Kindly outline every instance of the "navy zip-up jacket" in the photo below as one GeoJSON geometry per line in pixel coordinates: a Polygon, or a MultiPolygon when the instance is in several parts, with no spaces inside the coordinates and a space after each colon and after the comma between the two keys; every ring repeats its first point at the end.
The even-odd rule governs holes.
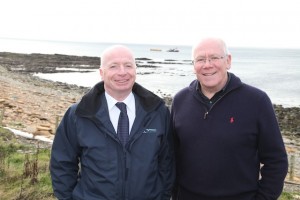
{"type": "Polygon", "coordinates": [[[117,136],[109,117],[106,99],[104,93],[104,85],[101,81],[85,95],[79,103],[71,106],[64,116],[57,130],[52,148],[50,167],[53,187],[55,196],[59,199],[76,200],[170,200],[171,192],[175,175],[174,166],[172,136],[170,133],[170,114],[169,110],[165,105],[162,99],[135,83],[133,88],[136,104],[136,117],[130,135],[129,141],[125,147],[123,147],[117,136]]]}
{"type": "Polygon", "coordinates": [[[177,199],[198,200],[251,200],[255,199],[274,200],[278,198],[282,191],[285,177],[287,173],[288,165],[287,155],[285,149],[283,141],[271,101],[265,92],[241,82],[241,80],[232,73],[224,94],[208,110],[201,98],[197,89],[198,80],[194,80],[189,87],[185,88],[175,95],[172,106],[171,116],[174,130],[177,173],[177,199]]]}

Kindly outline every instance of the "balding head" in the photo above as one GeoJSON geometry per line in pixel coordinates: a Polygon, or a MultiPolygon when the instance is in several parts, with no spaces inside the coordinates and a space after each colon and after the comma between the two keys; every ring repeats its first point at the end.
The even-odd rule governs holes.
{"type": "Polygon", "coordinates": [[[105,66],[110,62],[113,57],[118,57],[122,56],[127,59],[131,61],[131,62],[135,64],[135,59],[132,51],[127,47],[123,45],[113,45],[104,50],[101,55],[101,60],[100,67],[104,67],[105,66]]]}

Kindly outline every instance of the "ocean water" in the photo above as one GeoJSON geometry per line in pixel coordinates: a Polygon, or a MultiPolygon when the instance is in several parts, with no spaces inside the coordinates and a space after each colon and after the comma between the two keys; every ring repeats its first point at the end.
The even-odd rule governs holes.
{"type": "MultiPolygon", "coordinates": [[[[300,49],[269,49],[239,48],[229,47],[232,57],[232,65],[230,71],[238,76],[246,83],[264,90],[270,97],[273,103],[282,105],[285,107],[300,106],[300,49]]],[[[188,85],[195,77],[191,63],[191,46],[154,45],[142,44],[125,44],[133,50],[136,58],[150,58],[152,61],[163,62],[163,64],[154,64],[157,68],[138,68],[137,82],[152,91],[158,94],[168,94],[173,95],[179,90],[188,85]],[[167,52],[168,49],[177,47],[180,52],[167,52]],[[151,49],[161,50],[159,51],[152,51],[151,49]]],[[[69,55],[90,56],[100,56],[101,52],[113,43],[91,43],[69,42],[47,41],[20,40],[12,39],[0,39],[0,51],[23,53],[43,53],[52,54],[56,53],[69,55]]],[[[44,79],[69,83],[87,87],[91,87],[100,80],[99,70],[93,70],[92,72],[84,73],[79,72],[47,74],[34,74],[44,79]]],[[[148,62],[143,61],[145,65],[148,62]]]]}

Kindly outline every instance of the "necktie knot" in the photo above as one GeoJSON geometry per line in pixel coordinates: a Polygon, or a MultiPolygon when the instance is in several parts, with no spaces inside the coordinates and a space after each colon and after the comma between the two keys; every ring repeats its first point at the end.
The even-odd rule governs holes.
{"type": "Polygon", "coordinates": [[[116,105],[120,110],[122,113],[127,113],[126,104],[122,102],[117,102],[116,105]]]}

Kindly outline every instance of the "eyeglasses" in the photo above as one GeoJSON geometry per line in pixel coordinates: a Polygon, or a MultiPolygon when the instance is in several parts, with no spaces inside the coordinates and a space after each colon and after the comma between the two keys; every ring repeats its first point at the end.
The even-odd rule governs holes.
{"type": "Polygon", "coordinates": [[[192,64],[199,65],[204,65],[206,62],[207,60],[210,64],[214,64],[216,63],[220,60],[224,58],[223,56],[217,57],[219,56],[213,56],[209,57],[205,58],[207,57],[200,57],[195,60],[192,61],[192,64]]]}

